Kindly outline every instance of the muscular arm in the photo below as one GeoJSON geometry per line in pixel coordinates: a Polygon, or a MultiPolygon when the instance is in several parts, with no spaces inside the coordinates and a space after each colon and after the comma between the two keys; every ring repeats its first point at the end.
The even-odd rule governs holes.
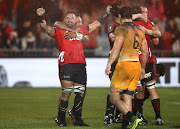
{"type": "Polygon", "coordinates": [[[76,30],[74,29],[69,28],[63,23],[59,21],[57,21],[54,23],[54,27],[56,27],[63,30],[71,31],[72,32],[76,32],[76,30]]]}
{"type": "Polygon", "coordinates": [[[41,28],[42,28],[42,30],[50,36],[51,36],[52,38],[55,33],[56,32],[54,28],[52,27],[47,25],[46,22],[42,22],[44,23],[39,23],[41,28]]]}
{"type": "Polygon", "coordinates": [[[158,45],[159,43],[159,38],[157,37],[152,39],[153,44],[158,45]]]}
{"type": "Polygon", "coordinates": [[[139,26],[145,34],[155,37],[160,37],[161,36],[161,32],[159,30],[155,25],[153,28],[153,30],[147,29],[144,27],[140,25],[139,26]]]}
{"type": "Polygon", "coordinates": [[[49,36],[53,37],[53,36],[55,33],[55,29],[52,27],[47,25],[47,24],[43,16],[45,12],[45,9],[41,8],[38,8],[36,11],[37,13],[40,26],[44,32],[46,32],[49,36]]]}
{"type": "Polygon", "coordinates": [[[115,36],[113,32],[111,33],[109,33],[109,37],[112,42],[116,41],[115,40],[115,36]]]}
{"type": "Polygon", "coordinates": [[[142,54],[141,57],[141,65],[142,69],[146,69],[145,68],[148,58],[148,49],[147,42],[148,41],[144,40],[141,47],[141,50],[140,50],[142,54]]]}
{"type": "Polygon", "coordinates": [[[161,37],[161,33],[159,29],[155,26],[154,25],[152,32],[152,36],[157,37],[161,37]]]}
{"type": "Polygon", "coordinates": [[[105,71],[106,75],[110,74],[111,73],[110,69],[111,71],[111,66],[112,64],[117,58],[119,54],[124,41],[124,37],[120,36],[119,36],[117,37],[116,37],[112,50],[112,52],[108,61],[107,66],[105,71]]]}
{"type": "Polygon", "coordinates": [[[93,32],[94,30],[101,26],[101,23],[100,22],[96,20],[97,21],[92,22],[94,23],[89,24],[89,33],[93,32]]]}
{"type": "Polygon", "coordinates": [[[144,40],[141,47],[141,53],[142,51],[141,60],[141,69],[140,80],[142,80],[145,76],[145,68],[148,58],[148,49],[147,42],[148,41],[144,40]]]}

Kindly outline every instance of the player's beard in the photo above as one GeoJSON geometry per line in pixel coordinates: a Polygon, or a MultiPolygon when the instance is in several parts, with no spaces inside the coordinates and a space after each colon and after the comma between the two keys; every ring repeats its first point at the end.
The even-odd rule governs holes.
{"type": "Polygon", "coordinates": [[[69,23],[66,23],[66,26],[69,28],[74,28],[75,26],[76,25],[71,22],[67,22],[69,23]]]}

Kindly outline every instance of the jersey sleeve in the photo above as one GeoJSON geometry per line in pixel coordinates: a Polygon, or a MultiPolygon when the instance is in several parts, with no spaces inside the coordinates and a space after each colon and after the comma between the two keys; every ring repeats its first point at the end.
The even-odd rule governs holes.
{"type": "Polygon", "coordinates": [[[113,26],[109,26],[108,30],[108,34],[113,33],[115,29],[115,27],[113,26]]]}
{"type": "Polygon", "coordinates": [[[59,29],[55,27],[54,26],[55,31],[55,35],[54,33],[53,38],[58,39],[56,38],[63,35],[60,33],[60,29],[59,29]]]}
{"type": "Polygon", "coordinates": [[[115,34],[116,38],[118,36],[126,37],[125,36],[127,33],[127,28],[123,27],[124,26],[120,26],[116,28],[115,30],[115,34]]]}

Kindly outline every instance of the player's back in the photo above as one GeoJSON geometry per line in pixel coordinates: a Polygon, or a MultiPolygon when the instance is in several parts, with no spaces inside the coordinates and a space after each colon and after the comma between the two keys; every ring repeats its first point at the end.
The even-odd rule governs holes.
{"type": "Polygon", "coordinates": [[[131,22],[126,22],[120,26],[116,28],[115,33],[116,37],[118,36],[122,36],[124,37],[124,41],[120,52],[118,61],[139,61],[139,54],[138,54],[141,48],[142,43],[145,39],[145,36],[141,29],[133,23],[131,22]]]}

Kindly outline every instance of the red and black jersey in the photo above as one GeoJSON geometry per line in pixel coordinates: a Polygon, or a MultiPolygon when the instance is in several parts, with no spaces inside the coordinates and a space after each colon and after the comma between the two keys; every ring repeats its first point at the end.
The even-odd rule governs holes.
{"type": "MultiPolygon", "coordinates": [[[[144,21],[140,20],[136,20],[132,22],[138,26],[140,25],[145,27],[147,29],[153,30],[154,23],[149,20],[148,21],[146,24],[144,21]]],[[[149,56],[151,56],[150,45],[150,41],[153,37],[149,35],[145,35],[147,42],[149,54],[149,56]]]]}
{"type": "MultiPolygon", "coordinates": [[[[141,20],[136,20],[132,22],[138,26],[140,25],[145,27],[147,29],[153,30],[154,24],[154,23],[149,20],[148,21],[147,23],[141,20]]],[[[151,56],[150,44],[150,40],[154,37],[153,36],[147,35],[145,35],[147,42],[149,54],[148,60],[147,64],[151,59],[149,59],[151,56]]]]}
{"type": "Polygon", "coordinates": [[[108,31],[108,35],[111,51],[112,49],[114,44],[115,43],[111,41],[109,37],[110,32],[111,33],[115,33],[114,32],[117,26],[118,27],[120,24],[116,22],[114,23],[113,24],[109,26],[108,31]]]}
{"type": "MultiPolygon", "coordinates": [[[[149,56],[147,63],[157,63],[157,58],[152,54],[153,55],[149,56]]],[[[139,60],[141,61],[141,53],[139,56],[139,60]]]]}
{"type": "MultiPolygon", "coordinates": [[[[62,29],[55,28],[56,32],[53,37],[56,39],[58,46],[59,52],[60,50],[59,59],[59,65],[62,66],[66,64],[74,63],[85,64],[86,64],[85,57],[83,49],[83,45],[82,41],[76,38],[70,39],[66,39],[64,36],[64,35],[66,31],[67,30],[60,30],[62,29]]],[[[87,26],[83,26],[77,27],[81,30],[80,33],[87,35],[89,34],[88,26],[86,25],[87,26]]]]}
{"type": "MultiPolygon", "coordinates": [[[[115,43],[111,41],[109,37],[110,32],[111,33],[115,33],[114,32],[117,26],[118,27],[120,24],[116,22],[114,23],[113,24],[109,26],[108,31],[108,36],[110,45],[110,49],[109,56],[110,58],[110,54],[114,44],[115,43]]],[[[114,61],[117,62],[119,60],[117,59],[114,61]]]]}

